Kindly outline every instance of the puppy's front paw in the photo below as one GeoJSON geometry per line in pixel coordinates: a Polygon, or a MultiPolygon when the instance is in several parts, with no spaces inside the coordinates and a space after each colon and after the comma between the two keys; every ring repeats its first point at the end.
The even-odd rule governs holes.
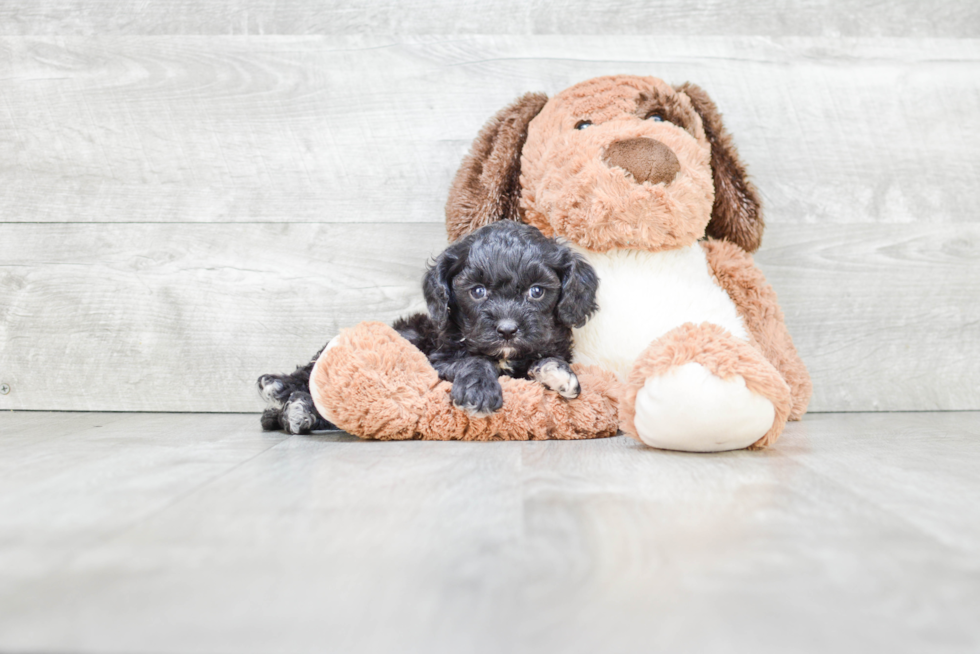
{"type": "Polygon", "coordinates": [[[471,375],[467,376],[457,376],[452,385],[451,396],[454,406],[463,410],[476,417],[485,417],[499,410],[503,404],[503,393],[499,382],[496,378],[479,375],[471,375]]]}
{"type": "Polygon", "coordinates": [[[274,407],[267,407],[264,411],[260,419],[260,422],[263,430],[268,431],[276,431],[281,428],[280,417],[281,409],[274,407]]]}
{"type": "Polygon", "coordinates": [[[556,392],[566,399],[573,399],[578,397],[581,390],[579,381],[568,363],[561,359],[552,357],[541,360],[532,365],[528,372],[528,376],[539,382],[547,388],[556,392]]]}

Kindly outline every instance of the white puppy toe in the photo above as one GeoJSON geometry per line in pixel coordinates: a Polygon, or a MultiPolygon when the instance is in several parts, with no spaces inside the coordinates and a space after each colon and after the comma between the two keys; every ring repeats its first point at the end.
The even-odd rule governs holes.
{"type": "Polygon", "coordinates": [[[637,394],[634,423],[639,437],[647,445],[663,449],[700,452],[710,452],[740,449],[750,446],[764,436],[772,426],[775,416],[775,408],[771,401],[749,390],[740,375],[728,380],[720,379],[698,363],[691,362],[675,368],[664,375],[648,378],[637,394]]]}
{"type": "Polygon", "coordinates": [[[576,399],[580,393],[580,385],[576,375],[566,365],[554,360],[548,360],[534,370],[533,378],[550,390],[554,391],[566,399],[576,399]]]}

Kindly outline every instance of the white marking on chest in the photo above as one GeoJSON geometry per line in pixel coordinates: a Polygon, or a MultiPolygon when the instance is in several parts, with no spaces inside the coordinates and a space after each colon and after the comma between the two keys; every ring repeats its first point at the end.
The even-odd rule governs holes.
{"type": "Polygon", "coordinates": [[[708,266],[706,255],[699,243],[684,248],[660,252],[617,250],[605,253],[594,253],[575,247],[595,268],[600,280],[597,296],[599,311],[583,328],[574,330],[574,357],[577,362],[598,365],[615,372],[623,379],[627,376],[635,359],[652,341],[684,323],[710,322],[725,328],[736,338],[749,340],[743,321],[730,297],[716,282],[708,266]]]}
{"type": "Polygon", "coordinates": [[[513,363],[506,359],[498,359],[496,362],[496,366],[498,370],[504,373],[508,373],[508,374],[513,372],[513,363]]]}

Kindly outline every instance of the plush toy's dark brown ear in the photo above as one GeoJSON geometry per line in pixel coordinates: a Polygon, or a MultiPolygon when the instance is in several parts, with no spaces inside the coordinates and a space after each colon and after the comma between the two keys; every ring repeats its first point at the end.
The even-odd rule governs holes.
{"type": "Polygon", "coordinates": [[[485,124],[472,144],[469,154],[464,158],[451,186],[446,206],[446,229],[451,242],[478,228],[502,219],[520,220],[519,209],[520,187],[519,183],[521,151],[527,136],[528,123],[540,112],[548,97],[541,93],[528,93],[500,111],[485,124]]]}
{"type": "Polygon", "coordinates": [[[703,89],[691,83],[685,83],[674,88],[686,95],[701,118],[706,136],[711,146],[711,163],[715,192],[712,216],[706,230],[708,236],[733,242],[749,252],[757,250],[760,245],[764,226],[761,210],[761,205],[756,188],[748,179],[743,165],[738,158],[737,151],[722,122],[721,115],[714,103],[703,89]]]}

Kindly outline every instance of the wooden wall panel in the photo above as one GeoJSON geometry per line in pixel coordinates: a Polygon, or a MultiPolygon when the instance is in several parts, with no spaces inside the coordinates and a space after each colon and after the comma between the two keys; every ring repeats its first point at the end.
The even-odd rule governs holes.
{"type": "Polygon", "coordinates": [[[676,82],[692,80],[707,88],[720,107],[766,202],[769,223],[850,223],[973,222],[980,202],[980,130],[970,128],[980,111],[980,40],[618,37],[188,37],[0,38],[0,189],[0,222],[440,222],[448,182],[478,129],[495,111],[528,89],[554,92],[590,76],[615,73],[655,74],[676,82]]]}
{"type": "Polygon", "coordinates": [[[421,1],[377,0],[172,0],[166,3],[131,0],[7,0],[0,8],[0,35],[185,34],[458,34],[556,34],[753,35],[975,37],[980,31],[980,7],[972,0],[905,0],[883,3],[872,0],[820,0],[728,2],[724,0],[703,0],[695,4],[673,0],[611,0],[604,2],[572,1],[557,3],[546,0],[435,0],[421,1]]]}
{"type": "MultiPolygon", "coordinates": [[[[421,305],[417,284],[427,256],[443,247],[442,206],[451,176],[477,130],[493,112],[526,90],[557,91],[582,78],[620,72],[696,81],[715,97],[765,200],[769,227],[759,259],[781,296],[792,331],[816,381],[813,410],[980,409],[980,378],[971,363],[980,355],[977,211],[980,201],[980,130],[971,128],[980,112],[980,38],[931,38],[970,35],[976,11],[971,4],[927,5],[932,32],[912,19],[899,31],[896,12],[870,20],[871,4],[853,4],[857,40],[825,35],[836,25],[830,19],[765,37],[739,36],[748,24],[730,20],[727,35],[656,36],[359,36],[357,25],[397,20],[403,4],[365,13],[325,3],[306,23],[312,33],[325,15],[338,19],[336,35],[218,36],[259,31],[288,33],[308,4],[250,4],[248,30],[216,28],[229,20],[231,5],[172,3],[169,23],[150,5],[90,3],[83,7],[45,0],[28,6],[5,2],[0,12],[0,115],[0,382],[11,384],[0,408],[201,411],[257,410],[251,385],[257,373],[289,369],[313,353],[339,327],[370,318],[387,320],[421,305]]],[[[558,31],[576,22],[540,23],[544,5],[531,3],[516,23],[531,31],[558,31]]],[[[466,32],[453,9],[427,4],[449,27],[466,32]]]]}
{"type": "Polygon", "coordinates": [[[974,362],[980,361],[980,224],[943,225],[890,225],[788,226],[769,230],[756,260],[776,290],[794,340],[815,381],[812,411],[865,411],[960,410],[980,408],[980,375],[974,362]]]}
{"type": "Polygon", "coordinates": [[[0,396],[0,408],[198,411],[250,411],[260,407],[254,387],[255,378],[264,372],[289,371],[315,353],[338,329],[366,319],[388,320],[424,308],[419,285],[427,258],[446,244],[440,225],[327,225],[305,224],[196,225],[138,224],[90,225],[0,225],[0,380],[11,387],[10,395],[0,396]]]}
{"type": "MultiPolygon", "coordinates": [[[[310,356],[338,329],[364,319],[387,320],[422,307],[419,283],[426,258],[446,244],[440,225],[227,225],[0,225],[0,381],[10,384],[11,394],[0,397],[0,409],[251,411],[261,408],[252,384],[260,373],[290,369],[310,356]]],[[[980,301],[980,227],[973,225],[843,225],[831,230],[815,225],[781,225],[771,228],[757,259],[779,294],[794,339],[815,380],[813,411],[980,409],[980,301]]]]}

